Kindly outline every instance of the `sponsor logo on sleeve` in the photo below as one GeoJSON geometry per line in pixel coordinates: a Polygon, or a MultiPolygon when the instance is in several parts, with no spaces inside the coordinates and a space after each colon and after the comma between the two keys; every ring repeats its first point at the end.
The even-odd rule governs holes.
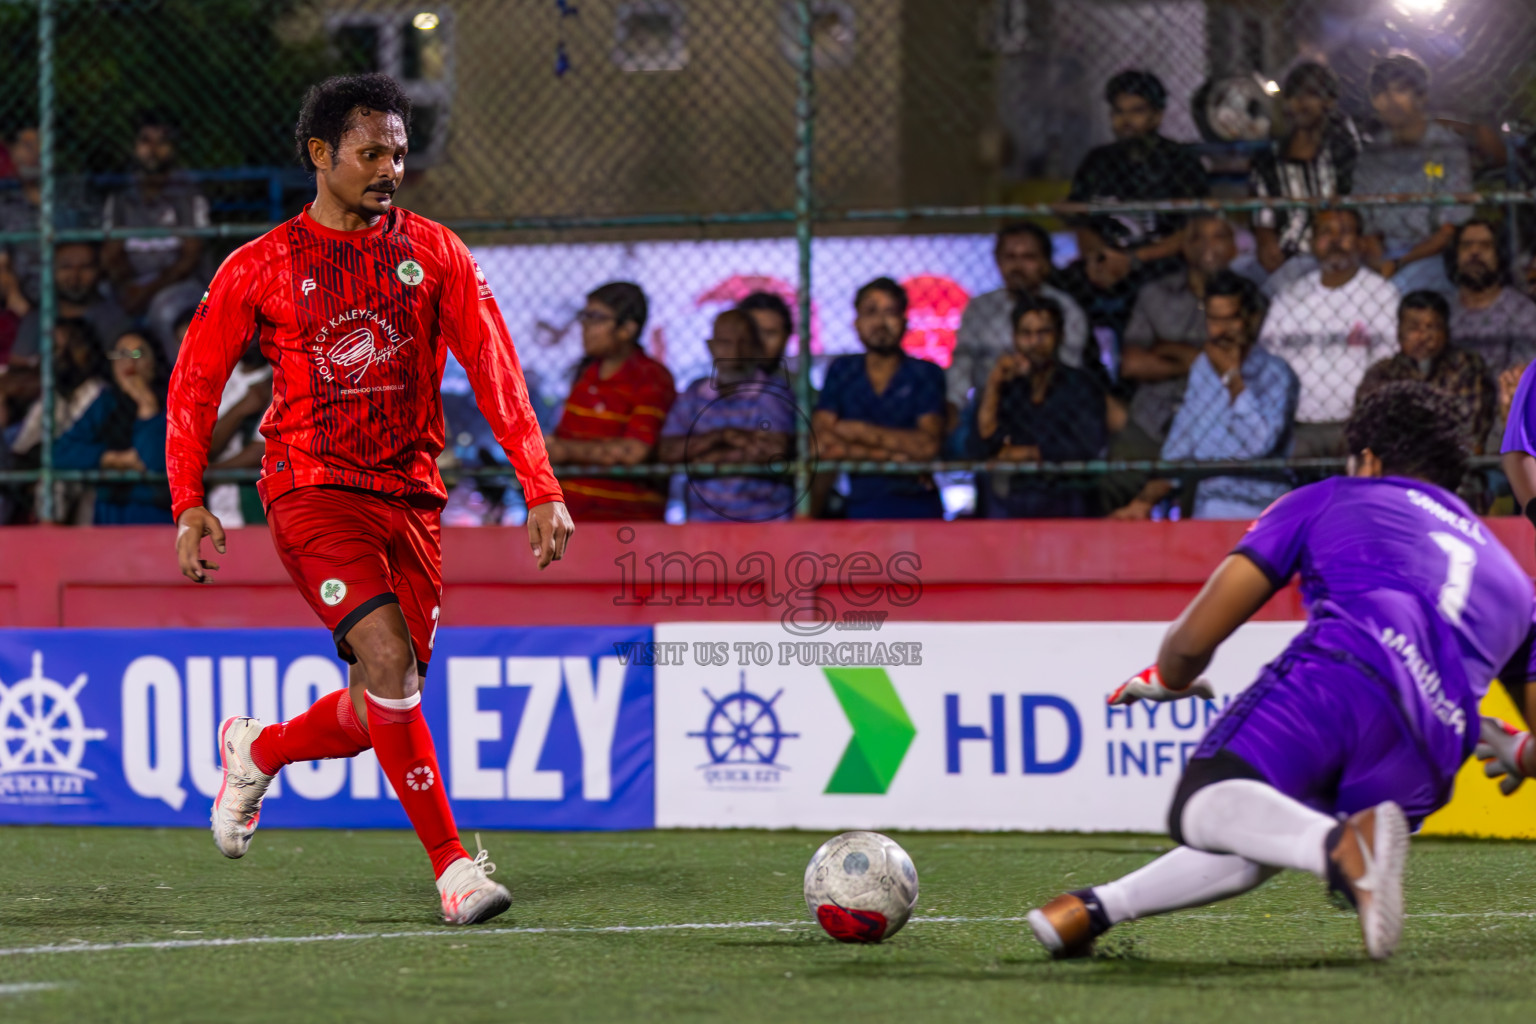
{"type": "Polygon", "coordinates": [[[476,281],[478,286],[479,296],[480,300],[492,299],[493,295],[483,270],[479,267],[478,261],[471,255],[471,261],[474,268],[476,281]]]}

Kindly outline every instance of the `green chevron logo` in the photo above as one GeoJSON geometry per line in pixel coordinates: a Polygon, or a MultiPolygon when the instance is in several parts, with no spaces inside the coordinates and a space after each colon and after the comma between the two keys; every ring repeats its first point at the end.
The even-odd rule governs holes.
{"type": "Polygon", "coordinates": [[[855,668],[825,667],[824,672],[853,730],[853,735],[825,790],[826,794],[882,794],[886,793],[916,735],[916,730],[885,670],[867,667],[855,668]]]}

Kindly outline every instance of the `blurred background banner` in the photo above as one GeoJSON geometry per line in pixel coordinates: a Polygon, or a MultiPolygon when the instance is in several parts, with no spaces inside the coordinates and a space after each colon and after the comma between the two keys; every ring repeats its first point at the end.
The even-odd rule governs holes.
{"type": "MultiPolygon", "coordinates": [[[[320,695],[345,686],[346,670],[324,630],[0,630],[0,823],[207,826],[209,805],[222,781],[216,729],[224,716],[251,715],[276,723],[307,709],[320,695]]],[[[462,828],[636,829],[653,826],[652,667],[635,659],[622,665],[618,652],[651,639],[648,627],[536,629],[442,629],[421,706],[439,743],[439,761],[462,828]]],[[[263,821],[293,827],[406,828],[409,822],[369,750],[349,760],[325,760],[289,766],[268,792],[263,821]]]]}
{"type": "MultiPolygon", "coordinates": [[[[87,396],[51,386],[73,371],[45,357],[61,341],[46,325],[85,318],[99,336],[137,325],[174,359],[180,328],[225,254],[298,211],[314,192],[294,153],[293,122],[307,87],[333,73],[381,71],[400,79],[415,103],[402,205],[459,230],[492,282],[552,431],[579,358],[574,317],[587,293],[609,279],[637,279],[653,299],[642,348],[670,369],[680,389],[709,372],[710,315],[758,291],[783,298],[792,314],[785,367],[807,416],[832,358],[859,350],[851,309],[857,285],[888,274],[910,292],[906,351],[949,368],[961,318],[989,293],[1000,323],[1020,289],[993,260],[993,231],[1026,215],[1047,229],[1050,295],[1070,299],[1059,357],[1095,377],[1109,404],[1104,423],[1066,425],[1075,443],[1042,452],[1045,464],[1131,459],[1234,461],[1334,455],[1304,431],[1231,452],[1181,444],[1142,428],[1182,392],[1182,377],[1158,391],[1123,356],[1140,342],[1133,313],[1143,286],[1180,265],[1177,239],[1195,202],[1223,212],[1232,225],[1231,252],[1210,257],[1277,295],[1312,263],[1309,203],[1361,203],[1367,263],[1393,283],[1359,319],[1378,335],[1395,327],[1397,293],[1421,286],[1454,294],[1454,271],[1436,254],[1405,263],[1419,230],[1489,219],[1512,287],[1523,287],[1533,238],[1531,125],[1536,122],[1536,6],[1495,0],[957,0],[577,0],[373,2],[369,0],[12,0],[0,4],[0,246],[0,345],[12,369],[0,390],[3,480],[20,487],[58,468],[94,481],[102,467],[55,463],[50,432],[22,429],[29,407],[69,422],[87,396]],[[1392,88],[1415,82],[1429,129],[1410,152],[1392,88]],[[1418,62],[1390,81],[1377,74],[1383,61],[1407,52],[1418,62]],[[1307,95],[1328,107],[1319,123],[1305,122],[1307,95]],[[78,242],[101,243],[95,255],[58,251],[78,242]]],[[[1369,342],[1335,358],[1269,339],[1302,378],[1295,419],[1307,428],[1349,409],[1365,365],[1396,352],[1395,338],[1360,335],[1369,342]]],[[[941,457],[963,461],[1042,446],[981,444],[971,424],[994,354],[947,387],[956,422],[941,457]]],[[[449,401],[450,469],[495,473],[502,464],[471,401],[449,401]]],[[[79,486],[12,491],[7,501],[46,520],[85,518],[79,486]]],[[[1496,339],[1481,351],[1488,375],[1523,364],[1532,353],[1496,339]]],[[[1070,507],[1107,513],[1136,492],[1134,478],[1070,507]]],[[[804,424],[787,474],[803,481],[818,467],[804,424]]],[[[1015,514],[1031,505],[999,478],[996,505],[1015,514]]],[[[463,377],[450,369],[449,393],[465,394],[463,377]]]]}

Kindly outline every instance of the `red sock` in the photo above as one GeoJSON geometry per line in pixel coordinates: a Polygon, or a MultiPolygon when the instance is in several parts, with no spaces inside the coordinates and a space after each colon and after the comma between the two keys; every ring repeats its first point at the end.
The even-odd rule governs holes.
{"type": "Polygon", "coordinates": [[[287,722],[266,726],[251,745],[251,756],[258,769],[271,776],[285,765],[300,761],[351,757],[371,747],[368,733],[358,720],[347,690],[341,689],[322,696],[306,711],[287,722]]]}
{"type": "Polygon", "coordinates": [[[368,693],[368,701],[371,738],[381,767],[400,799],[413,827],[431,859],[435,875],[439,877],[455,860],[469,856],[460,841],[445,789],[433,741],[420,707],[420,696],[397,700],[385,700],[368,693]]]}

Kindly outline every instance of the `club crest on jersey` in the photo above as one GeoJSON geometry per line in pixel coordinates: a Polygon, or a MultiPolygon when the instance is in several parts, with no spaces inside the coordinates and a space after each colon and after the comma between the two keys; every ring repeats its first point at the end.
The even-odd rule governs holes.
{"type": "Polygon", "coordinates": [[[397,277],[408,286],[414,287],[423,282],[425,276],[424,270],[419,263],[411,259],[407,259],[398,264],[396,269],[397,277]]]}
{"type": "Polygon", "coordinates": [[[341,580],[333,578],[323,582],[319,589],[321,599],[328,606],[334,606],[340,603],[345,598],[347,591],[346,584],[341,580]]]}

